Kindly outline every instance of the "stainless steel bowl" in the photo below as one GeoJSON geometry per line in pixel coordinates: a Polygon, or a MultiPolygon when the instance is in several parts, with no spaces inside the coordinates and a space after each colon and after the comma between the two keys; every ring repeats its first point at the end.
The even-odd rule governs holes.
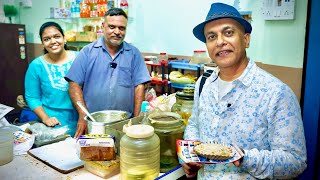
{"type": "Polygon", "coordinates": [[[88,121],[88,133],[91,134],[104,134],[105,132],[105,127],[109,126],[115,123],[120,122],[129,118],[129,113],[125,111],[113,110],[105,110],[103,111],[99,111],[92,113],[91,114],[96,121],[97,122],[93,122],[89,117],[85,116],[85,120],[88,121]]]}

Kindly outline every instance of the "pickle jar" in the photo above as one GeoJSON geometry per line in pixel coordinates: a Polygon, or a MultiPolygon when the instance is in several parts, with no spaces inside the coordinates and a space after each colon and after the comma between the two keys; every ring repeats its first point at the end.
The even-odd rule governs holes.
{"type": "Polygon", "coordinates": [[[148,117],[150,124],[154,127],[155,133],[159,136],[160,140],[160,172],[167,172],[172,169],[179,165],[178,159],[176,151],[176,140],[179,139],[183,139],[184,129],[185,129],[185,125],[180,115],[176,113],[170,112],[154,112],[156,113],[151,113],[148,117]]]}
{"type": "Polygon", "coordinates": [[[192,113],[192,110],[194,101],[194,88],[184,88],[182,92],[176,92],[176,103],[172,105],[171,111],[180,114],[186,125],[188,124],[188,120],[192,113]]]}
{"type": "Polygon", "coordinates": [[[122,180],[134,180],[141,179],[145,180],[154,179],[158,177],[160,172],[160,141],[158,136],[154,132],[154,128],[149,125],[145,125],[139,124],[137,125],[133,125],[126,128],[126,134],[121,138],[120,143],[120,172],[122,180]]]}

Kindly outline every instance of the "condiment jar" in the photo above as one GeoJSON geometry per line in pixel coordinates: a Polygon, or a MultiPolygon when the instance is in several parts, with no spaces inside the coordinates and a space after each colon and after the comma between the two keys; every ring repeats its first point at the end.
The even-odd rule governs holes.
{"type": "Polygon", "coordinates": [[[159,136],[160,140],[160,172],[167,172],[172,169],[179,165],[178,159],[176,151],[176,140],[179,139],[183,139],[184,129],[185,129],[185,125],[179,114],[171,112],[154,112],[156,113],[152,113],[148,116],[150,124],[154,127],[155,131],[155,133],[159,136]]]}
{"type": "Polygon", "coordinates": [[[194,52],[190,62],[192,64],[198,64],[209,63],[210,61],[210,59],[208,58],[205,50],[194,50],[194,52]]]}
{"type": "Polygon", "coordinates": [[[171,111],[180,114],[186,125],[188,124],[188,120],[192,113],[194,94],[194,88],[184,88],[182,92],[176,92],[176,103],[172,105],[171,111]]]}
{"type": "Polygon", "coordinates": [[[120,143],[120,172],[122,180],[131,180],[144,179],[149,180],[158,177],[160,170],[160,141],[158,136],[154,133],[154,129],[152,126],[139,124],[140,125],[133,125],[126,128],[126,134],[121,138],[120,143]]]}
{"type": "Polygon", "coordinates": [[[168,57],[167,53],[163,52],[162,51],[158,57],[158,61],[161,65],[161,63],[166,64],[168,64],[168,57]]]}
{"type": "Polygon", "coordinates": [[[8,163],[12,161],[13,159],[14,140],[14,136],[12,132],[7,130],[5,125],[5,127],[0,128],[0,165],[3,165],[8,163]]]}

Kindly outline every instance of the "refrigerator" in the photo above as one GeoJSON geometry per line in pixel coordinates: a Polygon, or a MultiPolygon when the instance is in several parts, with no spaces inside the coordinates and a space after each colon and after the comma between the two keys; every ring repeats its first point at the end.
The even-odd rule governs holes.
{"type": "Polygon", "coordinates": [[[0,23],[0,103],[16,108],[10,113],[18,113],[21,109],[17,105],[16,99],[18,95],[24,95],[24,79],[25,75],[28,65],[27,48],[26,41],[26,32],[25,25],[19,24],[10,24],[0,23]]]}

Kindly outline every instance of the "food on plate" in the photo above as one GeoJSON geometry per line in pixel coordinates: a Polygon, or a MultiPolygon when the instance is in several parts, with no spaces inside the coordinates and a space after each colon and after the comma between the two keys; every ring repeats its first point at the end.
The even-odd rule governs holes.
{"type": "Polygon", "coordinates": [[[209,159],[220,160],[224,160],[232,158],[234,155],[232,150],[230,147],[223,145],[219,143],[203,143],[196,145],[194,148],[195,153],[199,155],[209,159]]]}

